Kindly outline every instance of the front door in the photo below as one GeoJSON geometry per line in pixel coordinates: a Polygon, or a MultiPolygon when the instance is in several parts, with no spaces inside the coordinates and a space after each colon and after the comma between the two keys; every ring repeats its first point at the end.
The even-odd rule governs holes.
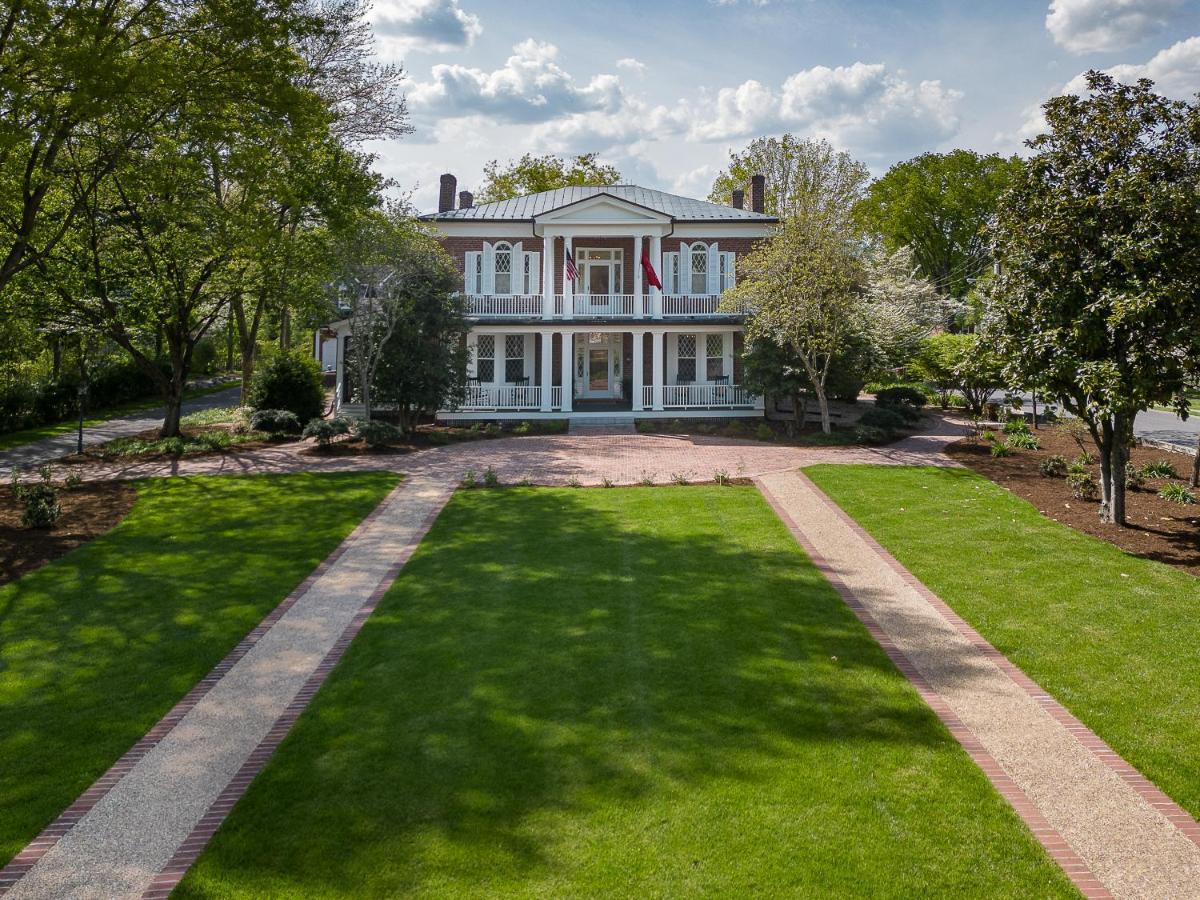
{"type": "Polygon", "coordinates": [[[580,396],[595,399],[611,399],[619,396],[618,389],[619,378],[614,366],[619,357],[621,336],[601,333],[579,334],[575,339],[580,342],[577,347],[577,373],[579,377],[580,396]]]}

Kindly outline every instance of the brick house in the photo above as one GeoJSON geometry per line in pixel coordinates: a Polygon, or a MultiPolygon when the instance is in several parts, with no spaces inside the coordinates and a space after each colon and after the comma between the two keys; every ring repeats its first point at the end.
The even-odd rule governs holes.
{"type": "MultiPolygon", "coordinates": [[[[741,386],[742,317],[720,309],[721,294],[734,285],[738,257],[771,231],[777,220],[763,212],[764,178],[755,175],[750,184],[748,208],[744,208],[744,192],[736,190],[729,207],[631,185],[569,187],[476,206],[469,192],[456,193],[456,179],[442,175],[438,212],[425,215],[462,274],[470,322],[467,397],[458,408],[438,412],[442,420],[562,418],[619,419],[762,415],[763,403],[741,386]],[[652,284],[643,256],[661,281],[662,290],[652,284]],[[574,260],[575,278],[567,277],[566,259],[574,260]]],[[[335,353],[340,395],[348,394],[341,353],[335,353]]],[[[348,325],[336,322],[337,347],[344,347],[348,325]]]]}

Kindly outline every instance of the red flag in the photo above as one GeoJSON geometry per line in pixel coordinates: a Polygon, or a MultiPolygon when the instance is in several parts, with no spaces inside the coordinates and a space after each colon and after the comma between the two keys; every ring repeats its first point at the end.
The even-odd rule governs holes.
{"type": "Polygon", "coordinates": [[[658,276],[655,271],[649,256],[649,249],[643,244],[641,263],[648,285],[662,290],[662,284],[658,276]]]}

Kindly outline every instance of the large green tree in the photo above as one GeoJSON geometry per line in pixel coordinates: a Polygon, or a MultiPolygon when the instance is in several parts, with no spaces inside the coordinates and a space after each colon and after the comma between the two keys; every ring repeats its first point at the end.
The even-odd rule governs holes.
{"type": "Polygon", "coordinates": [[[520,159],[501,164],[495,159],[484,165],[484,181],[476,196],[477,202],[486,203],[564,187],[584,185],[610,185],[620,182],[622,175],[616,167],[601,162],[595,152],[565,158],[550,154],[538,156],[526,153],[520,159]]]}
{"type": "Polygon", "coordinates": [[[984,230],[995,215],[1000,198],[1021,166],[1017,157],[1005,158],[996,154],[982,155],[964,149],[943,154],[928,153],[898,164],[869,186],[865,196],[857,205],[856,216],[865,232],[876,237],[890,251],[911,247],[918,269],[944,292],[958,299],[966,295],[977,278],[991,266],[991,250],[984,230]]]}
{"type": "Polygon", "coordinates": [[[830,219],[847,220],[854,205],[860,198],[869,177],[868,168],[843,151],[836,151],[827,141],[799,139],[789,133],[778,137],[754,139],[742,152],[731,151],[728,166],[715,179],[709,198],[712,202],[729,204],[733,190],[746,188],[754,174],[765,176],[764,212],[784,218],[800,215],[830,219]]]}
{"type": "Polygon", "coordinates": [[[1028,142],[1034,154],[1019,171],[1000,208],[991,236],[1002,266],[989,309],[990,337],[1000,350],[1010,382],[1038,385],[1086,422],[1099,453],[1102,476],[1101,521],[1125,524],[1125,468],[1136,414],[1156,402],[1182,401],[1182,387],[1187,364],[1200,353],[1200,216],[1200,105],[1160,97],[1147,79],[1128,86],[1094,70],[1086,75],[1088,95],[1056,97],[1043,106],[1049,131],[1028,142]]]}

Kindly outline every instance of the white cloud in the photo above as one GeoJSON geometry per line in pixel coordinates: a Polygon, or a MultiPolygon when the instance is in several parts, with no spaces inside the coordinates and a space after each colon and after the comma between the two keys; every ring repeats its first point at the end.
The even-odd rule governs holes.
{"type": "Polygon", "coordinates": [[[617,60],[616,66],[621,69],[625,69],[635,74],[640,76],[644,74],[646,70],[646,65],[637,59],[632,57],[626,57],[617,60]]]}
{"type": "Polygon", "coordinates": [[[552,44],[529,39],[516,45],[503,67],[490,72],[459,65],[437,65],[432,68],[430,81],[417,83],[409,92],[408,99],[415,113],[433,113],[440,117],[455,117],[479,114],[500,122],[527,123],[545,122],[566,115],[595,110],[613,111],[621,105],[622,95],[619,77],[609,74],[595,75],[587,84],[580,84],[556,62],[559,50],[552,44]]]}
{"type": "Polygon", "coordinates": [[[1056,43],[1075,53],[1116,50],[1132,46],[1164,28],[1173,14],[1182,5],[1182,0],[1052,0],[1045,23],[1056,43]]]}
{"type": "MultiPolygon", "coordinates": [[[[1191,99],[1200,89],[1200,36],[1194,36],[1179,42],[1157,53],[1144,64],[1119,64],[1104,70],[1122,83],[1132,83],[1144,77],[1153,80],[1157,92],[1176,99],[1191,99]]],[[[1035,137],[1047,128],[1040,103],[1025,110],[1025,121],[1014,135],[997,135],[998,140],[1013,139],[1025,140],[1035,137]]],[[[1057,94],[1086,94],[1085,73],[1081,73],[1066,83],[1057,94]]]]}
{"type": "Polygon", "coordinates": [[[912,82],[882,65],[858,62],[834,68],[819,65],[790,75],[777,90],[752,80],[718,91],[714,104],[691,108],[689,136],[694,140],[710,141],[736,139],[789,130],[808,136],[826,138],[836,146],[869,156],[886,152],[904,153],[929,146],[954,135],[959,125],[957,109],[962,94],[935,81],[912,82]]]}
{"type": "Polygon", "coordinates": [[[478,17],[461,9],[458,0],[379,0],[371,9],[370,17],[380,54],[385,57],[401,57],[410,51],[447,51],[469,47],[483,30],[478,17]]]}

